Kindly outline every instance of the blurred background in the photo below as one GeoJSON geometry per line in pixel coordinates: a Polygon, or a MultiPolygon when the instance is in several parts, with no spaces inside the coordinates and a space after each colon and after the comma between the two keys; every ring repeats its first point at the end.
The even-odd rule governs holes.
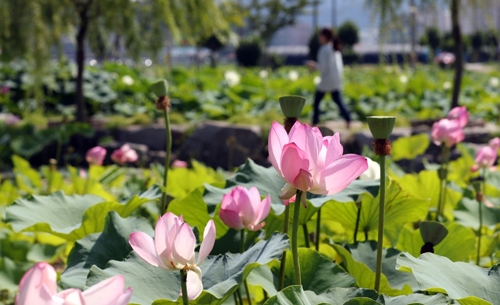
{"type": "MultiPolygon", "coordinates": [[[[500,0],[182,0],[0,0],[0,135],[0,159],[7,165],[13,153],[32,160],[51,142],[66,145],[74,134],[95,134],[96,130],[114,130],[136,125],[143,126],[161,123],[163,115],[156,110],[149,86],[158,79],[166,79],[170,82],[171,120],[189,130],[208,120],[223,121],[231,124],[260,126],[265,131],[273,120],[282,120],[277,100],[281,95],[303,95],[308,100],[302,118],[308,122],[312,114],[312,100],[319,77],[317,72],[308,70],[304,65],[307,60],[315,60],[319,48],[318,29],[330,26],[341,41],[344,66],[343,99],[354,120],[363,123],[368,115],[397,114],[399,126],[410,126],[414,120],[433,120],[442,116],[453,106],[465,104],[474,117],[497,123],[500,115],[499,33],[500,29],[500,0]]],[[[339,110],[334,103],[322,102],[323,122],[340,120],[339,110]]],[[[106,137],[97,137],[98,144],[117,139],[116,135],[105,133],[106,137]]],[[[87,148],[76,144],[67,147],[87,148]]]]}

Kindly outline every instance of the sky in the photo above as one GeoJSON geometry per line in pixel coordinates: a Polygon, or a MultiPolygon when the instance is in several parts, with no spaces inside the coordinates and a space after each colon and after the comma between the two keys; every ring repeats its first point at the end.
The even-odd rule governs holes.
{"type": "MultiPolygon", "coordinates": [[[[351,20],[355,22],[360,29],[368,29],[374,27],[374,23],[371,18],[370,13],[365,7],[365,2],[368,0],[323,0],[318,9],[318,26],[332,26],[332,3],[337,3],[337,12],[338,20],[337,25],[341,24],[347,20],[351,20]]],[[[313,15],[299,16],[299,22],[307,22],[312,24],[313,15]]]]}

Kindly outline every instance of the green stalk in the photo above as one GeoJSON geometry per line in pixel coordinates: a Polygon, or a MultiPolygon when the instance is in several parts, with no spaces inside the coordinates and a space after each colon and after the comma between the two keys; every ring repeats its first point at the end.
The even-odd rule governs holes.
{"type": "Polygon", "coordinates": [[[445,180],[444,179],[440,179],[440,187],[438,201],[438,205],[436,213],[436,217],[435,219],[436,221],[440,221],[441,215],[442,206],[443,202],[443,195],[445,191],[445,183],[444,185],[445,180]]]}
{"type": "Polygon", "coordinates": [[[447,175],[449,156],[449,150],[450,149],[443,145],[442,150],[442,163],[440,168],[440,172],[441,171],[445,173],[437,173],[439,174],[440,182],[441,183],[440,188],[438,206],[436,217],[436,221],[440,221],[441,218],[442,220],[442,215],[444,208],[446,198],[447,180],[447,175]]]}
{"type": "Polygon", "coordinates": [[[243,302],[241,295],[240,288],[240,287],[239,285],[236,291],[236,293],[239,303],[237,304],[244,305],[243,302]]]}
{"type": "MultiPolygon", "coordinates": [[[[245,250],[245,229],[241,229],[240,232],[241,249],[241,253],[243,253],[245,250]]],[[[245,290],[245,292],[247,297],[247,301],[249,305],[252,305],[251,298],[248,285],[246,278],[243,282],[245,290]]]]}
{"type": "Polygon", "coordinates": [[[301,203],[302,191],[297,190],[295,203],[294,210],[294,218],[293,216],[291,243],[293,260],[295,273],[295,285],[301,285],[301,278],[299,261],[298,250],[298,227],[301,203]]]}
{"type": "Polygon", "coordinates": [[[380,187],[379,191],[380,195],[379,214],[378,234],[377,247],[376,273],[375,276],[375,284],[374,289],[380,294],[380,285],[382,270],[382,254],[383,244],[384,230],[385,208],[386,184],[386,180],[385,155],[379,155],[380,175],[380,187]]]}
{"type": "MultiPolygon", "coordinates": [[[[479,220],[478,239],[478,243],[476,261],[476,265],[480,266],[480,251],[481,247],[482,231],[483,222],[482,209],[482,204],[481,200],[478,200],[479,208],[479,220]]],[[[484,197],[484,193],[486,178],[486,169],[483,169],[483,180],[481,184],[481,192],[484,197]]]]}
{"type": "Polygon", "coordinates": [[[316,230],[315,243],[316,252],[317,251],[319,251],[320,241],[321,220],[321,207],[320,207],[317,212],[316,230]]]}
{"type": "Polygon", "coordinates": [[[184,305],[188,305],[189,303],[187,289],[187,271],[183,269],[181,271],[180,269],[181,281],[182,297],[184,305]]]}
{"type": "Polygon", "coordinates": [[[164,179],[164,190],[162,193],[161,201],[160,206],[160,215],[161,215],[166,212],[168,207],[167,198],[167,192],[166,190],[167,188],[168,172],[170,164],[171,149],[172,145],[172,141],[170,125],[169,117],[167,108],[164,111],[164,116],[166,131],[166,156],[165,160],[164,179]]]}
{"type": "Polygon", "coordinates": [[[62,148],[62,144],[61,131],[58,131],[57,147],[56,154],[56,167],[58,163],[59,164],[61,158],[62,148]]]}
{"type": "MultiPolygon", "coordinates": [[[[285,272],[286,260],[287,252],[285,251],[284,250],[280,264],[280,272],[279,277],[278,290],[281,291],[284,287],[285,272]]],[[[290,202],[289,205],[285,207],[284,218],[284,225],[283,232],[284,234],[288,234],[289,223],[290,213],[290,202]]]]}
{"type": "Polygon", "coordinates": [[[307,226],[307,224],[303,224],[302,226],[304,237],[305,247],[310,248],[309,234],[307,226]]]}
{"type": "Polygon", "coordinates": [[[477,250],[476,265],[478,265],[479,267],[480,261],[480,251],[481,247],[482,229],[482,223],[483,225],[482,216],[482,202],[480,201],[478,201],[479,205],[479,219],[478,238],[478,243],[477,250]]]}
{"type": "Polygon", "coordinates": [[[353,238],[355,244],[357,241],[357,236],[359,228],[360,219],[361,213],[362,203],[360,202],[359,201],[358,206],[359,204],[356,219],[356,221],[354,233],[353,238]]]}

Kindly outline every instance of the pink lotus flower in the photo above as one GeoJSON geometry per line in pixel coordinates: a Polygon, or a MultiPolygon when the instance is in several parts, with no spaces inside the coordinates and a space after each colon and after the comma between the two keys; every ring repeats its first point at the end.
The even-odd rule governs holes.
{"type": "Polygon", "coordinates": [[[196,299],[203,292],[202,275],[199,266],[208,255],[214,246],[216,235],[214,222],[211,219],[207,224],[204,231],[204,237],[200,247],[200,251],[195,264],[195,255],[196,239],[192,229],[188,224],[183,221],[182,216],[178,217],[172,213],[168,212],[159,219],[156,225],[154,236],[154,241],[150,236],[143,232],[135,232],[130,235],[129,242],[135,252],[145,261],[153,266],[169,270],[188,270],[187,275],[187,286],[188,298],[192,300],[196,299]]]}
{"type": "MultiPolygon", "coordinates": [[[[296,200],[296,195],[292,196],[291,198],[287,199],[283,199],[282,201],[285,206],[287,206],[291,203],[295,202],[296,200]]],[[[303,198],[305,194],[306,193],[303,193],[303,198]]]]}
{"type": "Polygon", "coordinates": [[[312,128],[306,124],[296,122],[288,135],[283,127],[279,123],[274,122],[270,131],[268,142],[269,160],[277,171],[287,183],[282,190],[281,199],[289,199],[299,190],[315,194],[330,195],[341,191],[367,169],[367,161],[364,157],[353,154],[342,155],[343,150],[338,133],[333,136],[322,137],[320,130],[316,127],[312,128]]]}
{"type": "Polygon", "coordinates": [[[222,204],[219,216],[224,223],[229,227],[238,230],[246,228],[249,230],[254,231],[260,230],[266,223],[262,221],[269,215],[271,204],[270,194],[262,202],[259,192],[256,187],[253,187],[248,190],[241,186],[236,186],[231,190],[229,194],[225,194],[222,199],[222,204]]]}
{"type": "Polygon", "coordinates": [[[178,160],[174,160],[172,164],[172,167],[175,168],[187,168],[187,163],[186,161],[178,160]]]}
{"type": "Polygon", "coordinates": [[[498,150],[500,147],[500,138],[496,137],[492,139],[491,139],[488,144],[488,145],[494,149],[498,150]]]}
{"type": "Polygon", "coordinates": [[[4,95],[9,94],[10,90],[10,88],[6,86],[2,86],[0,89],[0,93],[4,95]]]}
{"type": "Polygon", "coordinates": [[[441,119],[433,124],[431,135],[434,143],[437,145],[444,145],[448,148],[462,141],[465,136],[461,126],[458,120],[441,119]]]}
{"type": "Polygon", "coordinates": [[[112,152],[111,158],[114,162],[120,164],[124,164],[128,162],[136,162],[138,159],[138,153],[127,144],[125,144],[116,150],[112,152]]]}
{"type": "Polygon", "coordinates": [[[500,138],[495,138],[489,141],[489,145],[481,148],[477,151],[475,158],[475,166],[474,164],[470,170],[474,172],[482,168],[487,168],[492,169],[495,162],[497,158],[498,152],[500,145],[500,138]]]}
{"type": "Polygon", "coordinates": [[[84,291],[77,289],[68,289],[57,293],[57,274],[54,268],[48,263],[41,262],[36,264],[26,272],[19,284],[19,292],[16,298],[16,305],[64,305],[68,304],[75,305],[87,305],[91,304],[108,305],[127,305],[131,297],[132,291],[130,287],[124,291],[124,279],[121,275],[112,277],[97,284],[84,291]]]}
{"type": "Polygon", "coordinates": [[[5,120],[5,124],[8,125],[13,125],[17,124],[20,120],[19,116],[11,114],[8,114],[5,120]]]}
{"type": "Polygon", "coordinates": [[[447,118],[450,120],[457,120],[462,128],[466,126],[469,120],[470,115],[465,106],[459,106],[461,107],[456,107],[450,110],[447,118]]]}
{"type": "Polygon", "coordinates": [[[102,165],[106,155],[106,149],[100,146],[96,146],[88,150],[87,154],[86,155],[86,161],[90,164],[98,165],[102,165]]]}
{"type": "Polygon", "coordinates": [[[45,305],[52,305],[52,298],[57,292],[57,274],[54,268],[48,263],[41,262],[36,264],[25,273],[22,278],[19,285],[19,292],[16,298],[15,304],[20,305],[30,305],[34,304],[45,305]]]}

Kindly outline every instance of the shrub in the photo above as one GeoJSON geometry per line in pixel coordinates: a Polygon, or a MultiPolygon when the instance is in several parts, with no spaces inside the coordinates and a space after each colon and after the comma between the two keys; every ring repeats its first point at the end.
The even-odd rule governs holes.
{"type": "Polygon", "coordinates": [[[257,38],[252,37],[241,41],[239,45],[236,50],[236,57],[239,64],[245,67],[252,67],[257,66],[261,57],[262,53],[262,42],[257,38]]]}

